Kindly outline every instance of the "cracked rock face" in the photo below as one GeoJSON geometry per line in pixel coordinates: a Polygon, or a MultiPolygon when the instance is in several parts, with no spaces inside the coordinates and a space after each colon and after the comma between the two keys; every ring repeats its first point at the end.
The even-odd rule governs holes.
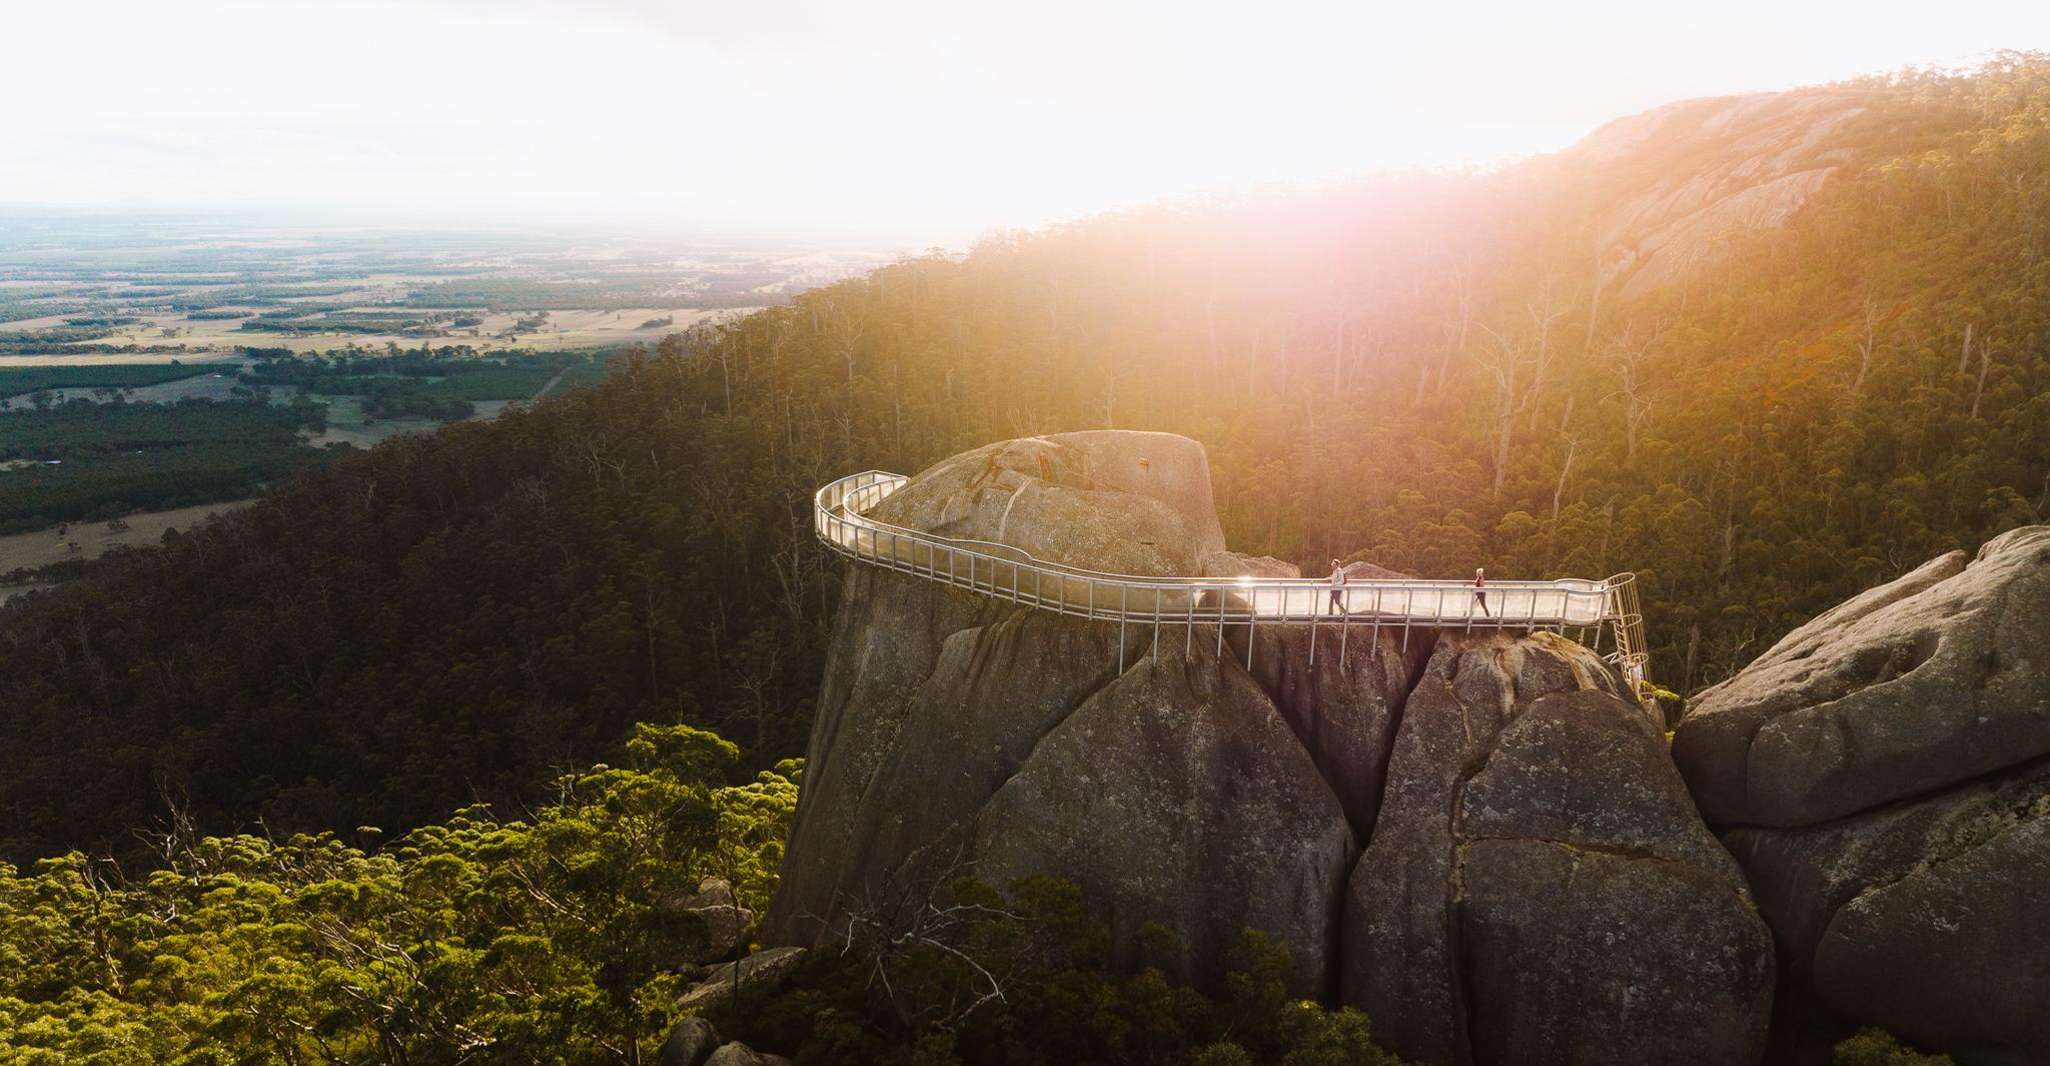
{"type": "MultiPolygon", "coordinates": [[[[1249,634],[1243,626],[1230,628],[1224,647],[1237,662],[1251,661],[1251,673],[1267,692],[1336,795],[1358,840],[1369,838],[1379,809],[1389,755],[1411,683],[1428,657],[1436,633],[1418,628],[1405,639],[1397,630],[1370,626],[1270,627],[1249,634]]],[[[1205,576],[1299,577],[1299,568],[1273,559],[1226,554],[1205,561],[1205,576]]],[[[1364,562],[1346,566],[1348,580],[1407,577],[1364,562]]]]}
{"type": "MultiPolygon", "coordinates": [[[[1187,976],[1221,976],[1223,951],[1244,927],[1265,929],[1291,950],[1299,994],[1321,994],[1336,926],[1338,888],[1357,848],[1339,804],[1266,695],[1240,668],[1203,647],[1185,654],[1180,633],[1153,657],[1149,633],[1130,632],[1121,676],[1117,628],[996,602],[908,576],[856,566],[838,620],[810,748],[806,787],[765,936],[782,943],[811,944],[827,939],[839,918],[952,873],[971,872],[1000,887],[1029,872],[1075,880],[1105,909],[1124,959],[1136,962],[1139,927],[1160,920],[1181,936],[1185,950],[1177,959],[1145,959],[1187,976]]],[[[873,512],[888,523],[1019,547],[1042,558],[1135,574],[1192,574],[1223,551],[1203,453],[1191,440],[1162,434],[1086,433],[1005,442],[952,458],[921,474],[873,512]]]]}
{"type": "MultiPolygon", "coordinates": [[[[1407,1056],[1429,1062],[1735,1062],[1753,1058],[1770,991],[1770,948],[1730,859],[1700,825],[1655,727],[1593,651],[1548,635],[1444,634],[1270,628],[1126,633],[1121,671],[1118,627],[991,600],[908,575],[853,565],[836,623],[798,816],[763,936],[768,943],[830,946],[852,912],[876,913],[942,879],[969,872],[1000,888],[1034,873],[1073,881],[1112,931],[1114,958],[1215,988],[1227,971],[1226,953],[1245,929],[1261,930],[1290,952],[1294,995],[1362,1003],[1407,1056]],[[1174,944],[1141,933],[1165,925],[1174,944]]],[[[873,512],[886,522],[1018,547],[1044,558],[1129,574],[1295,577],[1293,565],[1224,551],[1200,447],[1178,436],[1095,432],[1006,442],[954,457],[917,476],[873,512]]]]}
{"type": "Polygon", "coordinates": [[[1772,945],[1734,862],[1701,822],[1648,714],[1625,698],[1614,674],[1589,650],[1556,638],[1451,634],[1443,635],[1408,701],[1375,834],[1351,877],[1344,920],[1343,998],[1372,1017],[1378,1039],[1403,1057],[1429,1063],[1609,1063],[1756,1062],[1763,1051],[1772,990],[1772,945]]]}
{"type": "Polygon", "coordinates": [[[1961,552],[1941,557],[1899,580],[1853,599],[1790,634],[1743,671],[1700,695],[1677,730],[1674,753],[1707,818],[1714,824],[1781,826],[1812,825],[1963,781],[2050,753],[2050,527],[2027,527],[1993,539],[1967,564],[1961,552]]]}
{"type": "Polygon", "coordinates": [[[2044,885],[2050,885],[2050,761],[2041,761],[1922,800],[1898,804],[1826,825],[1797,830],[1737,829],[1725,834],[1726,843],[1752,877],[1759,904],[1781,943],[1790,982],[1841,1019],[1880,1025],[1922,1046],[1942,1049],[1966,1063],[2039,1063],[2050,1060],[2050,1020],[2041,1008],[2050,1001],[2050,926],[2042,917],[2044,885]]]}
{"type": "Polygon", "coordinates": [[[1970,1063],[2023,1063],[2049,1060],[2050,924],[2041,920],[2039,896],[2050,875],[2050,527],[2027,527],[1990,540],[1974,558],[1957,551],[1846,602],[1791,634],[1736,677],[1702,695],[1679,727],[1674,751],[1695,795],[1749,876],[1780,945],[1785,997],[1842,1025],[1877,1025],[1970,1063]]]}
{"type": "MultiPolygon", "coordinates": [[[[781,882],[764,930],[781,943],[807,943],[851,901],[866,899],[917,873],[907,863],[913,853],[949,862],[969,816],[1017,766],[1040,734],[1116,671],[1116,634],[1101,627],[1063,626],[1055,615],[1006,605],[919,579],[856,564],[848,574],[808,750],[806,783],[781,882]]],[[[958,455],[920,474],[872,512],[882,521],[954,537],[1010,545],[1046,559],[1139,574],[1189,573],[1203,556],[1222,550],[1204,453],[1193,441],[1171,435],[1085,433],[1002,442],[958,455]]]]}
{"type": "Polygon", "coordinates": [[[1107,910],[1118,963],[1155,965],[1179,980],[1215,987],[1241,929],[1260,929],[1290,949],[1295,995],[1323,997],[1338,930],[1339,888],[1358,851],[1337,800],[1263,691],[1238,665],[1201,646],[1191,656],[1174,647],[1140,660],[1046,734],[1020,771],[995,793],[974,823],[979,874],[1000,885],[1031,873],[1058,872],[1107,910]],[[1177,932],[1182,944],[1164,957],[1143,952],[1141,930],[1151,921],[1177,932]]]}

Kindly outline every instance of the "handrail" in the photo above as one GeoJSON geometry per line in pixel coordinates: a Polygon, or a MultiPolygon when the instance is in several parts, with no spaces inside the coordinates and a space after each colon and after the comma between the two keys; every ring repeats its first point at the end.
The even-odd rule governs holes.
{"type": "MultiPolygon", "coordinates": [[[[1023,549],[992,542],[948,537],[883,522],[865,513],[909,482],[904,475],[872,470],[839,478],[814,494],[815,531],[833,551],[862,561],[1013,602],[1097,620],[1153,625],[1156,652],[1161,626],[1182,626],[1190,644],[1197,626],[1214,626],[1220,653],[1226,625],[1339,624],[1342,648],[1353,626],[1399,627],[1406,650],[1409,628],[1550,630],[1592,644],[1607,630],[1615,647],[1609,656],[1641,694],[1648,688],[1645,647],[1633,573],[1604,579],[1493,580],[1483,589],[1463,581],[1412,579],[1350,579],[1338,585],[1324,578],[1161,576],[1100,571],[1038,558],[1023,549]]],[[[1250,667],[1253,641],[1246,641],[1250,667]]]]}

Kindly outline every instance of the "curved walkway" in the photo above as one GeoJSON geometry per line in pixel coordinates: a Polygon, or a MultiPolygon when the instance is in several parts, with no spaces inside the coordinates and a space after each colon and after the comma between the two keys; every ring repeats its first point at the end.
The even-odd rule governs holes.
{"type": "MultiPolygon", "coordinates": [[[[1156,650],[1161,627],[1184,627],[1185,642],[1192,643],[1198,626],[1214,627],[1220,651],[1226,625],[1339,625],[1341,648],[1354,627],[1399,629],[1406,647],[1410,628],[1551,630],[1598,649],[1605,635],[1631,686],[1641,690],[1648,678],[1634,574],[1625,573],[1603,580],[1489,581],[1484,610],[1470,582],[1416,579],[1353,579],[1336,586],[1326,578],[1147,576],[1101,572],[1039,559],[1020,549],[991,542],[944,537],[879,521],[865,513],[909,481],[905,475],[869,470],[833,481],[814,493],[816,535],[832,550],[862,561],[1002,599],[1078,617],[1153,627],[1156,650]]],[[[1245,650],[1250,664],[1254,642],[1248,639],[1245,650]]]]}

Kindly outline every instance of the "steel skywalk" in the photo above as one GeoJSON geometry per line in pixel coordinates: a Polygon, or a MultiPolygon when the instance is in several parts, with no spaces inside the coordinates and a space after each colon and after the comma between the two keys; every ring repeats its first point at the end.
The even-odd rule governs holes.
{"type": "MultiPolygon", "coordinates": [[[[906,484],[906,475],[870,470],[835,480],[814,493],[816,535],[831,549],[858,560],[996,598],[1076,617],[1119,623],[1121,671],[1126,627],[1151,625],[1156,655],[1162,628],[1182,627],[1189,648],[1199,627],[1214,627],[1218,653],[1223,652],[1225,626],[1247,626],[1246,661],[1250,669],[1256,642],[1250,638],[1259,625],[1339,626],[1342,659],[1353,628],[1366,627],[1374,640],[1384,628],[1399,630],[1406,651],[1411,629],[1552,631],[1600,651],[1605,636],[1610,649],[1605,658],[1618,666],[1639,698],[1648,698],[1647,656],[1634,574],[1624,573],[1603,580],[1489,581],[1485,612],[1473,584],[1461,581],[1357,578],[1337,585],[1325,578],[1222,577],[1161,577],[1101,572],[1039,559],[1020,549],[991,542],[944,537],[879,521],[864,513],[906,484]]],[[[1317,642],[1312,639],[1309,655],[1314,664],[1317,642]]]]}

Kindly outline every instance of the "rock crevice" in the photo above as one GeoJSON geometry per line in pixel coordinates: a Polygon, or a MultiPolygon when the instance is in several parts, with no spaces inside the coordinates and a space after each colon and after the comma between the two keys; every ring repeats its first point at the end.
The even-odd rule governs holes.
{"type": "Polygon", "coordinates": [[[1403,1057],[1435,1063],[1755,1061],[1762,1050],[1771,989],[1771,945],[1735,865],[1700,822],[1646,712],[1623,698],[1614,674],[1585,649],[1559,639],[1445,633],[1415,693],[1394,754],[1380,822],[1350,881],[1343,998],[1375,1018],[1379,1037],[1403,1057]],[[1638,999],[1649,988],[1666,996],[1655,1009],[1638,999]],[[1558,960],[1531,951],[1542,942],[1558,960]],[[1658,1033],[1637,1023],[1656,1017],[1658,1033]]]}
{"type": "Polygon", "coordinates": [[[1866,594],[1792,632],[1742,672],[1698,696],[1676,735],[1674,753],[1707,818],[1714,824],[1789,827],[1816,824],[1949,786],[2050,752],[2050,612],[2042,606],[2050,600],[2050,527],[2029,527],[1995,538],[1967,565],[1959,553],[1943,556],[1884,588],[1866,594]]]}
{"type": "Polygon", "coordinates": [[[2050,674],[2050,527],[2026,527],[1993,538],[1974,557],[1956,551],[1850,600],[1790,634],[1738,675],[1700,696],[1678,730],[1674,752],[1698,800],[1745,871],[1779,945],[1786,1013],[1803,1023],[1788,1038],[1823,1046],[1852,1025],[1877,1025],[1971,1065],[2050,1061],[2050,1023],[2039,1009],[2050,991],[2040,960],[2050,956],[2050,932],[2032,901],[2050,871],[2050,674]]]}
{"type": "MultiPolygon", "coordinates": [[[[1113,959],[1215,988],[1241,932],[1257,928],[1290,952],[1293,994],[1366,1006],[1384,1043],[1420,1062],[1669,1062],[1750,1059],[1770,995],[1770,948],[1733,863],[1702,825],[1665,753],[1662,734],[1595,653],[1551,634],[1267,626],[1190,634],[1129,634],[1121,651],[1118,627],[997,602],[899,573],[856,567],[836,622],[804,790],[779,889],[762,928],[768,943],[826,945],[849,912],[965,870],[1002,889],[1027,874],[1072,880],[1111,930],[1113,959]],[[1165,952],[1142,929],[1164,925],[1179,943],[1165,952]],[[1523,985],[1518,968],[1548,975],[1542,995],[1523,985]]],[[[1126,573],[1296,576],[1293,565],[1225,551],[1200,446],[1163,434],[1090,433],[1008,441],[946,460],[912,479],[874,512],[885,522],[1006,545],[1051,560],[1126,573]]],[[[1362,578],[1388,573],[1357,563],[1347,571],[1362,578]]]]}

